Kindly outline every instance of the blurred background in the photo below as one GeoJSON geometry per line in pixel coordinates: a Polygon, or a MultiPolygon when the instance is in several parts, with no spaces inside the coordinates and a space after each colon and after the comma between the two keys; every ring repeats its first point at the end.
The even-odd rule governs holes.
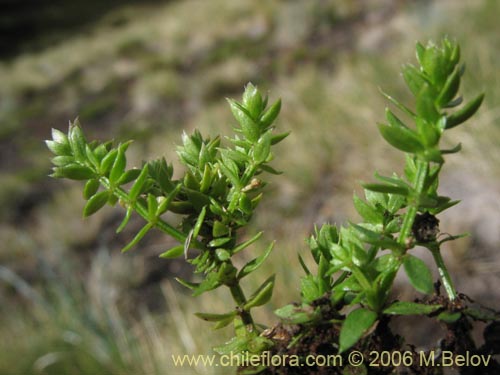
{"type": "MultiPolygon", "coordinates": [[[[304,240],[317,224],[360,220],[352,207],[352,192],[360,193],[359,181],[371,181],[375,169],[383,173],[402,170],[402,157],[383,142],[374,124],[383,120],[385,102],[378,91],[379,87],[403,101],[411,99],[399,74],[402,63],[414,61],[414,44],[447,35],[459,41],[467,68],[462,90],[466,100],[485,90],[486,102],[471,122],[448,133],[444,142],[452,146],[461,141],[464,151],[447,159],[441,183],[442,193],[464,201],[440,216],[443,233],[471,232],[469,237],[450,243],[444,251],[458,289],[478,301],[499,310],[500,246],[500,73],[500,2],[493,0],[456,1],[450,0],[182,0],[36,1],[3,0],[0,21],[0,374],[199,374],[224,373],[220,368],[174,368],[170,354],[208,354],[213,345],[224,342],[230,331],[212,332],[210,325],[192,316],[196,311],[223,312],[233,303],[224,289],[194,299],[172,279],[176,276],[188,277],[191,268],[182,261],[166,261],[156,256],[168,248],[169,239],[151,233],[136,249],[122,256],[119,250],[142,224],[137,218],[123,234],[114,233],[123,213],[119,208],[108,208],[83,221],[81,184],[49,179],[51,155],[43,143],[53,127],[66,131],[69,120],[79,118],[89,139],[135,140],[130,149],[129,164],[139,166],[142,160],[164,156],[176,165],[175,144],[180,142],[181,132],[198,128],[204,134],[228,134],[233,122],[224,97],[239,98],[247,81],[255,83],[274,100],[281,96],[284,105],[277,128],[293,133],[277,147],[275,167],[286,173],[273,179],[248,234],[265,229],[265,238],[239,259],[243,264],[272,239],[278,240],[274,252],[260,274],[243,285],[250,289],[273,273],[277,273],[277,284],[271,306],[260,309],[258,320],[271,326],[275,321],[272,310],[299,298],[299,279],[302,273],[296,254],[308,258],[304,240]]],[[[397,297],[413,298],[402,274],[397,297]]],[[[416,345],[425,345],[421,334],[414,337],[416,345]]]]}

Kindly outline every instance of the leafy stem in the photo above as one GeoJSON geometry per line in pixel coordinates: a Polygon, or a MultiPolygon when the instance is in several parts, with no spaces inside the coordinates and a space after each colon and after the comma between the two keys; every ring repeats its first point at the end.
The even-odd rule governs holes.
{"type": "Polygon", "coordinates": [[[262,197],[262,189],[265,184],[260,175],[264,172],[280,174],[267,164],[274,158],[270,148],[285,138],[289,133],[273,134],[274,124],[281,107],[280,99],[267,108],[267,99],[251,84],[247,84],[241,103],[228,98],[229,105],[237,123],[234,138],[228,138],[229,146],[223,146],[219,136],[213,139],[205,138],[196,130],[193,135],[182,134],[183,144],[176,149],[181,162],[186,168],[184,175],[178,180],[173,179],[173,167],[163,159],[144,163],[141,169],[126,169],[126,151],[130,142],[113,147],[112,142],[88,142],[78,122],[71,124],[67,135],[53,128],[52,139],[45,143],[55,155],[53,159],[53,177],[86,181],[83,195],[87,202],[83,211],[85,217],[95,213],[107,204],[114,205],[119,201],[126,209],[126,214],[117,231],[123,231],[134,211],[147,222],[121,251],[127,251],[138,244],[152,228],[157,228],[180,243],[161,254],[162,258],[175,258],[184,255],[186,261],[195,266],[195,273],[201,276],[201,282],[179,281],[183,285],[191,289],[196,296],[223,286],[228,287],[236,306],[232,311],[223,314],[197,313],[200,318],[216,323],[216,329],[233,323],[236,333],[241,336],[241,350],[261,347],[267,343],[258,338],[258,331],[251,314],[251,310],[268,302],[271,297],[274,286],[274,276],[269,278],[247,298],[241,286],[241,279],[257,270],[272,252],[273,242],[262,253],[237,270],[231,258],[258,240],[262,233],[258,233],[248,240],[240,242],[239,229],[247,226],[262,197]],[[180,225],[176,227],[165,220],[163,216],[168,211],[181,217],[180,225]]]}
{"type": "MultiPolygon", "coordinates": [[[[99,180],[104,187],[112,192],[117,198],[123,202],[126,207],[129,207],[136,211],[140,216],[147,220],[149,219],[148,209],[144,205],[139,202],[135,201],[131,201],[128,194],[124,190],[119,187],[112,187],[110,183],[108,178],[104,177],[100,177],[99,180]]],[[[154,223],[155,227],[167,234],[178,241],[183,242],[186,240],[186,235],[181,232],[160,218],[157,218],[154,223]]],[[[196,242],[192,244],[198,248],[202,245],[196,242]]]]}
{"type": "Polygon", "coordinates": [[[423,193],[424,187],[425,182],[428,177],[429,163],[424,160],[417,159],[416,163],[417,169],[414,190],[414,198],[411,202],[404,217],[398,241],[400,244],[405,245],[411,233],[412,227],[414,223],[420,204],[420,197],[423,193]]]}

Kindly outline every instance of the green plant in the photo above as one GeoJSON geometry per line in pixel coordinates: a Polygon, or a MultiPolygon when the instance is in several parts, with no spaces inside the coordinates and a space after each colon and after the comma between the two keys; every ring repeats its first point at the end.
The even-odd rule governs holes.
{"type": "MultiPolygon", "coordinates": [[[[290,305],[278,310],[277,314],[287,321],[309,323],[321,318],[319,308],[311,309],[310,304],[326,294],[330,294],[331,302],[339,309],[346,307],[358,307],[346,316],[339,340],[339,352],[347,351],[369,329],[382,314],[428,314],[443,307],[438,304],[432,306],[410,302],[387,302],[396,274],[402,265],[411,284],[416,290],[425,294],[431,294],[434,289],[431,271],[423,261],[410,253],[417,246],[423,246],[432,253],[444,288],[450,301],[457,299],[457,293],[442,257],[440,247],[445,242],[459,238],[464,235],[439,235],[439,221],[435,216],[459,202],[438,194],[439,174],[444,163],[444,155],[460,151],[460,144],[449,150],[440,149],[439,144],[443,133],[461,124],[471,117],[480,107],[484,95],[480,94],[456,111],[451,110],[461,105],[463,100],[458,94],[461,77],[466,69],[460,62],[460,49],[457,43],[444,39],[440,46],[430,43],[426,47],[418,42],[416,47],[419,66],[405,65],[403,69],[403,77],[415,99],[415,111],[385,93],[383,95],[413,123],[413,127],[408,126],[390,108],[385,109],[387,124],[378,124],[380,133],[388,143],[405,154],[406,162],[403,175],[384,176],[374,173],[378,182],[363,184],[366,201],[354,195],[354,206],[365,222],[357,224],[351,223],[339,228],[327,224],[318,229],[308,242],[318,269],[317,274],[312,274],[301,260],[306,275],[302,280],[302,310],[290,305]],[[331,277],[340,272],[337,278],[331,277]]],[[[449,315],[443,312],[442,319],[450,319],[449,315]]],[[[458,319],[460,315],[453,314],[453,319],[458,319]]]]}
{"type": "Polygon", "coordinates": [[[259,176],[264,172],[279,173],[268,164],[273,158],[271,147],[285,138],[289,133],[273,135],[274,122],[280,110],[281,104],[280,99],[267,108],[267,100],[252,84],[248,84],[241,103],[228,99],[231,110],[239,125],[233,138],[228,138],[229,146],[221,146],[221,138],[204,138],[197,130],[191,135],[183,134],[183,144],[177,150],[181,163],[187,168],[180,179],[173,179],[173,167],[163,159],[146,163],[139,169],[127,169],[126,151],[130,142],[122,143],[114,147],[111,142],[87,142],[77,121],[71,124],[67,135],[54,129],[52,133],[53,140],[47,141],[47,145],[56,156],[52,159],[54,166],[52,177],[86,180],[83,195],[87,202],[82,213],[85,217],[90,216],[108,203],[113,205],[119,202],[127,211],[117,232],[123,231],[134,211],[147,222],[123,251],[127,251],[137,244],[151,229],[157,228],[181,243],[165,252],[159,257],[172,258],[183,256],[196,267],[195,272],[204,278],[198,283],[177,279],[180,283],[192,290],[195,296],[222,286],[228,287],[235,302],[236,309],[224,314],[198,313],[199,317],[208,321],[216,322],[216,328],[221,328],[234,322],[236,326],[243,326],[242,335],[235,341],[239,346],[257,351],[270,342],[259,335],[259,330],[252,317],[250,310],[266,303],[270,299],[274,285],[274,276],[269,277],[250,297],[246,297],[240,285],[242,279],[259,268],[272,251],[274,243],[270,244],[263,253],[239,269],[233,265],[232,257],[258,240],[263,233],[258,233],[248,240],[241,242],[239,229],[247,224],[260,201],[265,183],[259,176]],[[182,217],[180,227],[175,227],[162,218],[167,211],[182,217]],[[124,188],[129,183],[130,189],[124,188]]]}
{"type": "MultiPolygon", "coordinates": [[[[299,325],[307,328],[291,339],[290,346],[299,341],[308,328],[329,322],[341,327],[336,349],[340,354],[352,347],[380,320],[392,315],[436,315],[439,320],[451,324],[467,317],[492,321],[491,315],[475,309],[456,308],[457,293],[441,255],[441,244],[463,235],[440,235],[437,215],[459,202],[438,194],[439,178],[445,155],[458,152],[460,145],[448,150],[440,148],[439,143],[444,132],[462,124],[478,110],[483,99],[482,94],[463,105],[458,92],[464,67],[460,62],[460,50],[457,43],[444,39],[440,45],[417,43],[418,67],[407,65],[403,68],[403,76],[416,101],[414,111],[385,93],[386,98],[406,117],[405,122],[390,109],[386,109],[387,124],[380,124],[379,129],[386,142],[405,153],[406,162],[403,176],[375,176],[378,182],[363,184],[366,201],[355,195],[354,205],[364,222],[338,227],[326,223],[309,238],[308,244],[317,268],[313,273],[299,256],[306,275],[301,280],[301,303],[283,306],[275,312],[285,324],[299,325]],[[401,266],[416,291],[431,295],[435,286],[428,266],[410,251],[417,246],[422,246],[431,251],[449,302],[437,301],[430,303],[389,301],[394,279],[401,266]],[[406,126],[410,120],[415,126],[406,126]]],[[[181,178],[173,180],[173,168],[163,159],[145,163],[140,169],[126,169],[126,151],[130,142],[120,144],[87,142],[77,122],[71,124],[67,135],[55,129],[47,145],[55,155],[52,177],[86,180],[83,196],[87,201],[83,216],[90,216],[108,203],[113,205],[119,202],[127,211],[117,233],[123,229],[134,211],[147,222],[123,251],[135,246],[151,229],[156,228],[180,242],[159,256],[167,258],[185,257],[203,278],[199,283],[183,280],[178,281],[192,290],[195,296],[222,286],[228,287],[237,308],[224,314],[198,313],[199,318],[215,323],[215,329],[234,323],[236,337],[217,349],[221,353],[245,351],[260,352],[276,344],[254,321],[251,310],[270,301],[275,277],[270,277],[248,298],[242,290],[241,279],[258,269],[273,249],[273,242],[258,256],[237,270],[232,257],[260,239],[262,232],[245,241],[241,240],[240,229],[247,225],[261,199],[265,181],[260,178],[264,172],[279,174],[269,164],[272,159],[272,147],[286,137],[289,133],[274,134],[274,124],[282,105],[279,100],[267,108],[267,100],[252,84],[248,84],[241,102],[227,100],[238,125],[232,138],[227,138],[228,146],[223,145],[220,138],[204,138],[197,130],[190,136],[183,134],[183,145],[178,148],[178,155],[186,170],[181,178]],[[164,215],[167,211],[181,216],[181,224],[175,226],[166,221],[164,215]]]]}

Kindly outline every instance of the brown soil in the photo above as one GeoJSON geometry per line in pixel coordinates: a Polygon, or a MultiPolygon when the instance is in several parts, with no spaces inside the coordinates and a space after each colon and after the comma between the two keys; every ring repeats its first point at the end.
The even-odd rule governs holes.
{"type": "MultiPolygon", "coordinates": [[[[277,355],[283,358],[298,358],[300,365],[289,360],[285,366],[272,366],[258,373],[268,375],[332,375],[336,374],[351,375],[371,374],[376,375],[390,374],[411,375],[430,375],[453,374],[467,375],[482,374],[500,375],[500,365],[494,356],[500,354],[500,323],[497,318],[500,313],[484,309],[496,319],[483,328],[484,343],[480,345],[473,339],[472,331],[486,319],[477,317],[473,318],[465,314],[453,323],[440,322],[444,333],[442,339],[435,345],[422,350],[407,342],[391,328],[391,316],[384,315],[374,328],[353,347],[336,360],[335,364],[320,366],[308,366],[305,361],[307,356],[320,356],[333,359],[337,353],[340,328],[340,324],[328,322],[333,314],[328,298],[322,299],[324,323],[316,325],[289,325],[279,324],[269,331],[269,336],[275,343],[270,355],[277,355]],[[448,360],[443,357],[443,352],[453,353],[455,358],[460,355],[470,358],[474,355],[490,359],[488,365],[447,366],[448,360]],[[384,352],[392,353],[397,352],[402,354],[410,352],[412,357],[407,359],[408,366],[383,365],[382,359],[377,360],[377,355],[384,352]],[[364,365],[354,367],[349,365],[349,354],[355,351],[362,353],[364,360],[364,365]],[[434,352],[434,366],[430,362],[427,366],[423,359],[432,357],[434,352]]],[[[464,311],[471,307],[477,308],[473,301],[463,294],[453,304],[441,296],[437,295],[419,303],[433,304],[440,303],[444,308],[432,314],[431,318],[444,311],[452,313],[464,311]]],[[[249,373],[252,369],[241,368],[239,374],[249,373]]],[[[397,353],[394,362],[399,358],[397,353]]]]}

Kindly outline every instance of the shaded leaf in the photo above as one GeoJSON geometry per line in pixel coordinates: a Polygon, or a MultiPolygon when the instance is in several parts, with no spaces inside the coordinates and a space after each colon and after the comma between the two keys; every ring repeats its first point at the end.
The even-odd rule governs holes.
{"type": "Polygon", "coordinates": [[[431,272],[425,263],[420,259],[414,256],[408,254],[403,261],[403,265],[406,273],[410,282],[416,290],[423,293],[428,294],[432,293],[433,289],[433,281],[431,272]]]}
{"type": "Polygon", "coordinates": [[[431,305],[419,303],[399,301],[392,304],[383,311],[384,314],[401,315],[427,315],[438,310],[443,307],[440,305],[431,305]]]}
{"type": "Polygon", "coordinates": [[[377,319],[377,314],[373,311],[362,308],[358,308],[350,313],[346,318],[342,326],[339,339],[339,353],[345,352],[348,349],[355,345],[359,340],[373,325],[377,319]]]}
{"type": "Polygon", "coordinates": [[[462,316],[461,312],[456,312],[444,311],[438,315],[438,320],[440,320],[446,323],[450,324],[456,322],[462,316]]]}

